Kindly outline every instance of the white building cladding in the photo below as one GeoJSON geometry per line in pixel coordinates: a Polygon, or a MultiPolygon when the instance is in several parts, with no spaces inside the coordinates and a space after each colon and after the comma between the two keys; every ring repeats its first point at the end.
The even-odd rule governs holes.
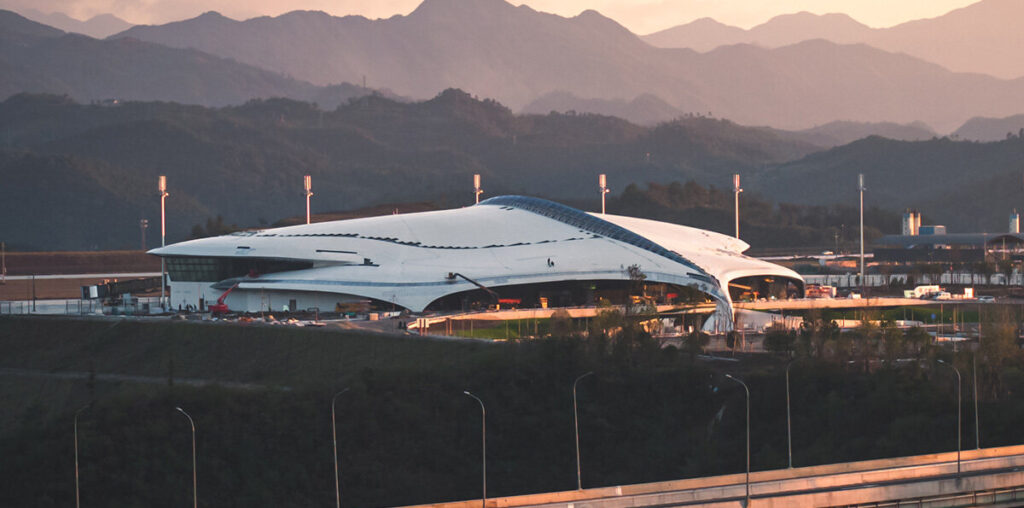
{"type": "Polygon", "coordinates": [[[214,300],[236,281],[239,285],[226,301],[233,310],[279,309],[290,302],[298,308],[318,307],[327,310],[342,302],[370,299],[420,312],[443,297],[478,289],[470,282],[450,274],[458,273],[499,293],[505,288],[570,281],[630,281],[629,266],[637,264],[648,282],[694,287],[719,303],[720,316],[731,316],[732,300],[723,286],[738,278],[754,276],[787,279],[802,287],[802,278],[790,269],[741,255],[749,246],[738,239],[703,230],[637,218],[589,214],[561,204],[531,197],[499,196],[466,208],[328,222],[240,233],[179,243],[149,252],[168,259],[172,306],[199,305],[199,299],[214,300]]]}

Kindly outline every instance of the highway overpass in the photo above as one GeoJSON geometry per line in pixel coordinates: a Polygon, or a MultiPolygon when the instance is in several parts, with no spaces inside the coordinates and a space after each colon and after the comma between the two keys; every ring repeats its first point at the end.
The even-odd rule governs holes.
{"type": "MultiPolygon", "coordinates": [[[[750,506],[761,508],[834,507],[899,507],[1024,506],[1024,446],[963,451],[959,465],[956,452],[787,469],[752,472],[750,479],[750,506]]],[[[487,499],[486,507],[605,508],[652,506],[703,506],[719,508],[737,508],[746,506],[745,474],[740,474],[653,483],[606,487],[487,499]]],[[[420,505],[438,508],[474,508],[482,505],[482,500],[476,500],[420,505]]]]}

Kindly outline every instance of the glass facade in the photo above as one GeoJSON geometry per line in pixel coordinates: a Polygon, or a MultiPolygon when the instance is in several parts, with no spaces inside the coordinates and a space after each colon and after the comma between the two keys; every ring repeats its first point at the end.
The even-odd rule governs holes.
{"type": "Polygon", "coordinates": [[[571,207],[558,203],[537,198],[511,195],[494,197],[481,202],[480,205],[490,205],[507,207],[529,211],[550,218],[593,234],[623,242],[640,248],[664,257],[695,270],[700,273],[690,275],[698,279],[710,282],[710,278],[703,275],[703,271],[691,262],[673,251],[669,250],[646,238],[624,228],[571,207]]]}
{"type": "Polygon", "coordinates": [[[226,279],[254,274],[264,274],[312,268],[313,262],[260,258],[228,258],[184,256],[167,256],[166,260],[168,273],[171,280],[177,282],[218,282],[226,279]]]}

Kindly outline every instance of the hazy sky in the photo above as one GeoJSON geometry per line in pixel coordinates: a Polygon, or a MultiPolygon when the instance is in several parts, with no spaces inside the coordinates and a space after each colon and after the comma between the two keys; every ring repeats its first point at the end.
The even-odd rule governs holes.
{"type": "MultiPolygon", "coordinates": [[[[688,22],[701,17],[711,17],[724,23],[748,28],[765,21],[774,15],[803,11],[818,13],[843,12],[870,26],[883,27],[914,19],[934,17],[978,0],[528,0],[511,0],[515,4],[525,3],[538,10],[571,17],[586,9],[594,9],[614,19],[638,34],[644,34],[688,22]]],[[[417,6],[421,0],[0,0],[0,7],[17,10],[33,8],[43,12],[62,12],[76,18],[83,19],[102,13],[112,13],[134,23],[161,23],[193,17],[206,11],[215,10],[231,18],[244,19],[261,15],[275,15],[297,9],[320,10],[336,15],[359,14],[371,18],[389,17],[395,14],[407,14],[417,6]]]]}

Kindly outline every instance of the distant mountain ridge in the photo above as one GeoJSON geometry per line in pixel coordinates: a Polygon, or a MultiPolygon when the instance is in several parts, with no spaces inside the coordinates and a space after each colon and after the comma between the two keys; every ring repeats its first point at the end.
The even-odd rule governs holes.
{"type": "Polygon", "coordinates": [[[862,24],[844,14],[817,15],[805,12],[778,16],[748,30],[722,24],[710,19],[703,19],[643,36],[643,40],[658,47],[671,48],[689,48],[699,51],[709,51],[720,46],[736,44],[752,44],[773,48],[820,38],[841,44],[866,44],[883,50],[911,55],[940,65],[955,72],[970,72],[986,74],[1005,79],[1024,77],[1024,58],[1020,57],[1024,47],[1024,31],[1020,30],[1019,21],[1024,18],[1024,2],[1017,0],[982,0],[976,3],[935,18],[910,21],[892,27],[876,29],[862,24]]]}
{"type": "Polygon", "coordinates": [[[138,26],[113,37],[131,37],[179,48],[194,48],[315,83],[367,80],[368,84],[415,98],[427,98],[444,88],[457,87],[519,109],[545,95],[561,91],[592,99],[617,100],[651,94],[682,112],[707,112],[741,123],[799,130],[837,120],[908,123],[921,121],[947,132],[974,116],[999,116],[1024,110],[1024,79],[1009,81],[978,75],[952,73],[940,67],[905,55],[888,53],[863,45],[842,45],[816,40],[770,50],[746,45],[725,46],[704,54],[685,49],[653,48],[623,27],[591,10],[569,19],[498,0],[426,0],[409,15],[374,21],[354,16],[339,18],[319,12],[300,11],[237,22],[211,12],[190,20],[158,26],[138,26]]]}
{"type": "Polygon", "coordinates": [[[252,226],[302,212],[301,176],[311,174],[314,184],[313,212],[349,209],[382,203],[434,200],[452,207],[473,202],[471,193],[463,190],[475,172],[483,175],[487,196],[509,193],[538,195],[596,204],[596,174],[606,172],[616,193],[632,182],[726,181],[734,171],[745,174],[819,150],[791,134],[740,126],[728,121],[692,118],[645,129],[617,118],[586,114],[516,115],[496,101],[476,99],[459,90],[448,90],[428,101],[404,103],[369,95],[329,112],[308,103],[277,99],[218,109],[154,102],[128,102],[113,106],[81,105],[59,96],[19,94],[0,103],[0,172],[8,183],[0,186],[0,228],[6,241],[46,250],[137,246],[138,219],[159,217],[158,200],[151,199],[158,174],[169,176],[169,241],[185,240],[192,226],[221,214],[226,222],[252,226]]]}
{"type": "Polygon", "coordinates": [[[528,114],[546,114],[552,111],[563,113],[570,112],[591,113],[618,117],[639,125],[653,125],[672,120],[684,114],[655,95],[647,94],[642,94],[628,101],[623,99],[584,99],[565,91],[549,93],[531,102],[522,108],[522,112],[528,114]]]}
{"type": "Polygon", "coordinates": [[[65,14],[57,12],[47,14],[35,9],[28,9],[19,13],[28,19],[71,33],[76,33],[100,39],[126,30],[135,25],[109,13],[94,16],[84,21],[73,18],[65,14]]]}
{"type": "Polygon", "coordinates": [[[243,103],[254,98],[286,97],[317,102],[326,107],[333,107],[350,99],[375,92],[355,85],[345,84],[320,87],[275,73],[190,49],[178,49],[132,39],[98,40],[76,34],[68,34],[48,26],[34,22],[12,12],[0,10],[0,67],[8,72],[0,73],[0,100],[21,92],[66,94],[82,102],[113,100],[156,100],[215,106],[243,103]]]}
{"type": "Polygon", "coordinates": [[[978,141],[998,141],[1016,136],[1024,138],[1024,114],[1001,118],[989,118],[977,117],[969,120],[952,134],[953,138],[978,141]]]}

